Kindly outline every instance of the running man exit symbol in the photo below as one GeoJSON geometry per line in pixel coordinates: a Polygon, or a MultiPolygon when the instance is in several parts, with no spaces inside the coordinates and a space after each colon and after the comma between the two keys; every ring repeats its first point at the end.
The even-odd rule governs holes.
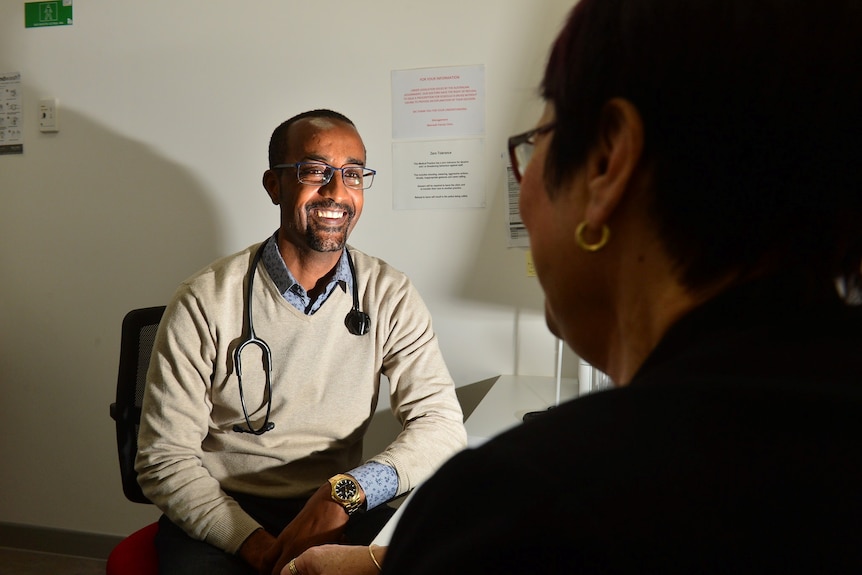
{"type": "Polygon", "coordinates": [[[42,2],[39,7],[40,11],[40,21],[44,23],[55,22],[58,20],[58,15],[59,15],[57,2],[42,2]]]}

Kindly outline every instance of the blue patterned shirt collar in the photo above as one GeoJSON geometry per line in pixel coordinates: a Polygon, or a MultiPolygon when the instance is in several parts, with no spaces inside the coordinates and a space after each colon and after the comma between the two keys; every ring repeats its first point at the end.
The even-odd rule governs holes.
{"type": "Polygon", "coordinates": [[[323,291],[316,299],[312,301],[305,289],[296,281],[287,267],[278,249],[277,232],[267,240],[262,256],[262,261],[267,272],[286,301],[303,313],[310,315],[319,310],[331,294],[337,284],[347,293],[352,289],[352,277],[349,267],[347,249],[343,250],[333,276],[323,291]]]}

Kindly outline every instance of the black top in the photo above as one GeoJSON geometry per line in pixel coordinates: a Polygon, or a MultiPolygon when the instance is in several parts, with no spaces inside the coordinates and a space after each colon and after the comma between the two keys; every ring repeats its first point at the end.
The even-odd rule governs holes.
{"type": "Polygon", "coordinates": [[[627,387],[599,392],[565,404],[449,461],[413,498],[394,534],[384,567],[384,574],[496,573],[723,573],[862,572],[862,310],[846,307],[833,294],[804,306],[775,279],[732,290],[682,318],[666,335],[627,387]]]}

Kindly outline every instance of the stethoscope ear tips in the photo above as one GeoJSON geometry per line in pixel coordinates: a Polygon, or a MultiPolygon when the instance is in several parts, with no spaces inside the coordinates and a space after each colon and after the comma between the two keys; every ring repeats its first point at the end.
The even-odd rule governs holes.
{"type": "Polygon", "coordinates": [[[355,308],[349,312],[345,318],[345,324],[349,332],[354,335],[360,336],[368,333],[370,326],[370,319],[369,315],[355,308]]]}

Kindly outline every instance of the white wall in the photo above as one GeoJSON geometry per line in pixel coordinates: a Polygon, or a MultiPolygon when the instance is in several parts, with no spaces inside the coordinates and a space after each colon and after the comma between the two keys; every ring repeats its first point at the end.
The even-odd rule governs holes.
{"type": "MultiPolygon", "coordinates": [[[[525,277],[525,251],[506,249],[502,159],[507,135],[532,127],[542,108],[535,92],[550,44],[572,0],[371,0],[361,3],[341,1],[117,0],[74,3],[75,25],[48,29],[24,29],[24,0],[0,0],[0,72],[22,72],[25,131],[24,154],[0,158],[0,521],[99,533],[124,535],[156,517],[154,507],[128,504],[121,493],[109,404],[114,398],[121,318],[129,309],[166,303],[178,282],[215,258],[264,238],[278,226],[278,216],[260,184],[271,129],[291,115],[314,107],[331,107],[355,120],[368,148],[368,164],[380,170],[351,243],[409,273],[430,306],[446,359],[459,386],[504,373],[552,375],[554,342],[543,324],[541,293],[535,279],[525,277]],[[487,207],[467,210],[397,211],[392,209],[390,71],[398,69],[484,64],[487,95],[487,207]],[[60,133],[41,134],[36,123],[39,98],[58,97],[60,133]]],[[[577,371],[573,355],[565,360],[567,374],[577,371]]]]}

